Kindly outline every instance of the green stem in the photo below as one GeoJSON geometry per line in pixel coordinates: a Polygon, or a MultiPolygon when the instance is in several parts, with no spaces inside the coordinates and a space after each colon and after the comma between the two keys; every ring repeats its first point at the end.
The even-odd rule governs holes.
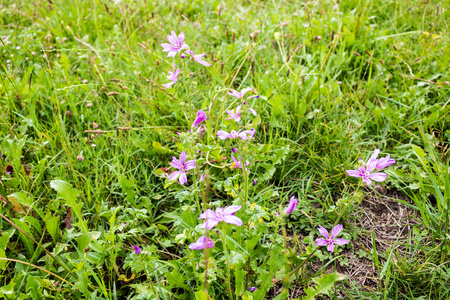
{"type": "MultiPolygon", "coordinates": [[[[233,300],[232,296],[231,287],[231,273],[229,260],[227,260],[227,283],[228,295],[230,300],[233,300]]],[[[222,224],[223,240],[223,250],[224,254],[227,254],[226,237],[226,227],[225,223],[222,224]]]]}
{"type": "Polygon", "coordinates": [[[273,283],[276,283],[282,281],[283,281],[288,278],[293,274],[299,270],[313,255],[318,249],[320,247],[316,247],[308,256],[299,266],[292,271],[286,276],[284,278],[280,279],[273,283]]]}
{"type": "MultiPolygon", "coordinates": [[[[333,227],[337,225],[339,222],[341,218],[344,214],[348,206],[348,204],[345,208],[344,206],[344,209],[342,213],[340,214],[339,215],[334,224],[333,227]]],[[[361,182],[363,181],[360,181],[357,188],[354,193],[355,195],[358,192],[361,185],[361,182]]]]}
{"type": "Polygon", "coordinates": [[[6,258],[0,258],[0,260],[11,261],[27,265],[34,267],[55,277],[64,282],[72,286],[74,285],[63,278],[54,273],[36,265],[26,262],[14,259],[6,258]]]}
{"type": "MultiPolygon", "coordinates": [[[[200,203],[198,197],[197,192],[194,192],[195,201],[197,206],[198,211],[201,212],[201,211],[200,203]]],[[[198,173],[197,171],[197,174],[193,174],[193,178],[194,186],[194,190],[197,190],[198,188],[197,179],[198,173]]]]}
{"type": "MultiPolygon", "coordinates": [[[[206,295],[208,300],[210,299],[208,289],[208,249],[206,246],[204,249],[205,268],[205,273],[204,278],[205,276],[204,286],[206,295]]],[[[209,237],[209,230],[205,228],[205,235],[208,240],[209,237]]]]}
{"type": "Polygon", "coordinates": [[[53,259],[68,272],[77,279],[78,279],[78,276],[71,271],[69,269],[66,265],[59,260],[51,253],[44,247],[29,235],[20,228],[6,217],[2,214],[0,214],[0,218],[1,216],[3,219],[14,227],[40,247],[43,250],[53,259]]]}
{"type": "Polygon", "coordinates": [[[149,279],[150,285],[151,288],[153,293],[156,295],[158,295],[158,294],[155,288],[151,277],[147,269],[148,267],[147,268],[147,263],[145,263],[145,271],[149,279]]]}
{"type": "MultiPolygon", "coordinates": [[[[272,246],[276,243],[271,243],[268,250],[266,255],[262,263],[260,264],[263,265],[264,265],[269,256],[272,246]]],[[[275,231],[274,230],[275,234],[278,230],[279,225],[280,223],[281,217],[278,217],[278,219],[276,224],[275,231]]]]}
{"type": "Polygon", "coordinates": [[[188,99],[188,124],[191,124],[191,100],[189,88],[189,85],[187,84],[188,72],[186,64],[186,59],[183,59],[184,73],[184,84],[186,91],[186,92],[188,99]]]}

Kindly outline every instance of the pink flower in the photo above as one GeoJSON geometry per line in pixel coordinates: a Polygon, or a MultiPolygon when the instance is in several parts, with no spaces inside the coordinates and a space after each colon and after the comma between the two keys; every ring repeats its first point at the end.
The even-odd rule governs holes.
{"type": "Polygon", "coordinates": [[[166,89],[173,85],[177,82],[179,74],[181,73],[180,69],[177,69],[175,72],[175,64],[173,67],[173,72],[169,71],[168,73],[170,74],[166,77],[172,82],[170,82],[166,84],[161,85],[166,89]]]}
{"type": "Polygon", "coordinates": [[[345,245],[349,243],[350,241],[345,239],[335,238],[342,230],[344,226],[339,224],[334,227],[333,228],[331,232],[331,236],[329,235],[327,230],[321,226],[317,227],[321,235],[325,237],[325,239],[319,238],[316,241],[316,245],[319,246],[324,246],[328,245],[327,249],[329,252],[333,252],[335,247],[335,245],[333,244],[340,245],[345,245]]]}
{"type": "Polygon", "coordinates": [[[257,117],[257,113],[254,109],[250,108],[249,107],[249,111],[256,117],[257,117]]]}
{"type": "Polygon", "coordinates": [[[206,54],[204,52],[203,54],[195,55],[193,55],[193,59],[197,62],[207,67],[209,67],[211,64],[202,59],[206,54]]]}
{"type": "Polygon", "coordinates": [[[234,119],[236,123],[240,121],[240,117],[241,115],[239,111],[240,111],[241,106],[240,105],[236,107],[236,112],[235,114],[232,110],[228,110],[226,111],[230,117],[228,118],[226,118],[226,120],[230,119],[234,119]]]}
{"type": "Polygon", "coordinates": [[[248,88],[244,88],[241,92],[239,92],[235,90],[231,89],[231,92],[228,92],[228,96],[229,95],[239,98],[243,98],[246,93],[252,90],[253,90],[253,88],[247,87],[248,88]]]}
{"type": "Polygon", "coordinates": [[[186,153],[183,151],[180,155],[180,160],[177,160],[174,156],[171,165],[171,166],[177,169],[178,169],[178,171],[174,171],[169,177],[169,181],[171,181],[175,180],[179,177],[179,183],[183,185],[187,182],[187,177],[185,171],[196,168],[195,161],[196,160],[191,160],[186,162],[186,153]]]}
{"type": "MultiPolygon", "coordinates": [[[[382,172],[378,172],[372,173],[375,169],[380,170],[390,165],[395,163],[395,159],[390,159],[390,156],[388,154],[385,158],[377,159],[377,157],[380,151],[379,149],[375,149],[374,153],[370,157],[365,166],[361,166],[356,170],[346,170],[348,176],[356,177],[360,177],[367,185],[371,184],[373,180],[377,182],[381,182],[386,180],[387,174],[382,172]]],[[[362,161],[361,157],[359,161],[362,161]]]]}
{"type": "Polygon", "coordinates": [[[191,55],[194,60],[195,61],[207,67],[209,67],[211,64],[207,62],[202,59],[206,54],[205,53],[197,55],[196,56],[192,50],[189,50],[185,52],[190,55],[191,55]]]}
{"type": "Polygon", "coordinates": [[[286,214],[289,214],[293,212],[296,207],[296,206],[298,202],[296,198],[294,197],[296,196],[292,196],[290,199],[289,205],[288,206],[285,211],[286,214]]]}
{"type": "Polygon", "coordinates": [[[254,137],[255,131],[253,128],[252,130],[248,130],[241,132],[237,132],[234,130],[233,130],[229,133],[228,133],[225,131],[221,130],[217,131],[216,135],[217,135],[219,139],[226,140],[227,138],[234,139],[239,137],[240,138],[244,140],[247,140],[249,134],[252,139],[254,137]]]}
{"type": "Polygon", "coordinates": [[[241,209],[241,205],[234,205],[224,208],[217,207],[215,212],[208,208],[204,213],[200,214],[199,219],[206,219],[206,222],[202,224],[202,228],[206,228],[206,229],[210,230],[219,223],[223,221],[229,224],[233,224],[237,226],[242,226],[242,220],[234,215],[235,212],[241,209]]]}
{"type": "Polygon", "coordinates": [[[138,255],[141,253],[141,248],[140,250],[139,246],[135,245],[134,248],[134,252],[137,256],[138,255]]]}
{"type": "Polygon", "coordinates": [[[168,57],[173,57],[186,46],[184,43],[185,34],[182,31],[178,37],[174,31],[171,31],[171,35],[167,36],[167,38],[170,44],[166,43],[160,44],[163,48],[163,52],[168,52],[168,57]]]}
{"type": "Polygon", "coordinates": [[[206,114],[204,111],[200,110],[197,113],[197,115],[195,119],[193,124],[192,125],[193,127],[197,127],[200,124],[207,119],[206,114]]]}
{"type": "MultiPolygon", "coordinates": [[[[240,168],[242,169],[242,166],[241,161],[240,161],[242,159],[240,156],[240,159],[240,160],[239,159],[238,161],[232,154],[231,157],[233,161],[232,167],[233,169],[240,168]]],[[[249,165],[249,163],[250,162],[246,161],[245,166],[249,165]]]]}
{"type": "Polygon", "coordinates": [[[204,236],[201,236],[195,243],[191,243],[189,246],[189,249],[194,250],[201,250],[205,248],[213,248],[214,246],[214,242],[210,239],[204,236]]]}

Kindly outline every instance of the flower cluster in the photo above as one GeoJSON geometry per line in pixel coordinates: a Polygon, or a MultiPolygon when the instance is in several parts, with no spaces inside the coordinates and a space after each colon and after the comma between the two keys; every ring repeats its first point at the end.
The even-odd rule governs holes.
{"type": "MultiPolygon", "coordinates": [[[[255,101],[250,99],[260,98],[252,87],[246,87],[239,91],[233,89],[229,90],[227,94],[242,101],[235,108],[226,109],[227,116],[224,120],[231,120],[224,125],[232,127],[228,129],[224,128],[215,132],[216,137],[225,143],[233,143],[229,146],[233,154],[242,151],[242,155],[235,156],[231,153],[231,169],[246,169],[251,164],[245,157],[249,151],[246,142],[255,137],[256,130],[247,125],[242,126],[238,125],[252,115],[257,118],[258,114],[252,106],[255,105],[255,101]]],[[[189,249],[194,250],[214,248],[214,242],[209,236],[209,231],[221,223],[242,226],[244,222],[234,214],[242,209],[241,205],[231,205],[225,208],[217,207],[213,210],[208,208],[197,219],[206,221],[199,226],[205,230],[205,234],[189,245],[189,249]]],[[[372,181],[381,182],[386,180],[387,174],[380,171],[396,162],[388,156],[381,158],[377,158],[381,150],[377,149],[365,163],[360,157],[360,166],[354,170],[346,170],[348,176],[361,178],[368,186],[372,181]]],[[[185,42],[185,36],[182,31],[178,36],[173,30],[167,38],[169,43],[162,43],[163,52],[168,52],[168,57],[175,57],[179,54],[181,59],[188,58],[206,67],[212,65],[204,60],[205,53],[196,55],[185,42]]],[[[184,150],[178,159],[173,157],[170,165],[176,170],[169,175],[168,181],[178,181],[182,186],[188,182],[186,171],[197,168],[195,159],[187,160],[187,155],[184,150]]],[[[334,252],[336,245],[344,246],[351,241],[336,237],[343,231],[343,225],[339,224],[332,228],[331,234],[323,226],[318,226],[318,231],[324,237],[316,239],[316,246],[327,246],[327,251],[334,252]]],[[[177,132],[180,137],[189,139],[185,143],[191,143],[195,139],[200,138],[212,127],[210,123],[202,124],[208,120],[207,112],[199,109],[191,128],[198,128],[197,133],[190,130],[185,134],[177,132]]],[[[298,201],[293,195],[283,212],[274,212],[273,214],[278,221],[288,217],[297,207],[298,201]]],[[[167,77],[170,82],[163,85],[165,89],[171,87],[178,82],[178,77],[182,72],[174,64],[167,77]]],[[[202,153],[202,150],[192,151],[191,156],[202,153]]],[[[203,172],[200,178],[200,182],[204,181],[205,173],[203,172]]],[[[139,255],[140,249],[135,245],[135,253],[139,255]]],[[[252,292],[256,290],[255,286],[247,289],[252,292]]],[[[257,179],[253,180],[253,187],[258,183],[257,179]]],[[[254,210],[255,202],[250,209],[254,210]]],[[[252,221],[250,226],[255,225],[252,221]]]]}
{"type": "Polygon", "coordinates": [[[387,174],[383,172],[372,172],[376,170],[378,171],[383,169],[395,163],[395,160],[390,158],[389,153],[385,158],[376,159],[380,151],[379,149],[376,149],[369,159],[365,164],[360,157],[359,162],[365,165],[360,166],[357,170],[346,170],[348,176],[359,177],[368,185],[372,184],[372,180],[378,182],[382,182],[386,180],[387,174]]]}
{"type": "MultiPolygon", "coordinates": [[[[175,32],[171,30],[171,35],[167,36],[168,43],[164,43],[160,45],[163,47],[163,52],[168,52],[167,57],[171,57],[175,58],[178,53],[180,53],[180,57],[184,58],[187,56],[191,57],[193,61],[197,62],[204,66],[209,67],[211,64],[202,59],[206,54],[204,53],[196,55],[189,47],[184,41],[185,37],[184,31],[177,36],[175,32]]],[[[178,81],[178,77],[181,71],[173,65],[173,70],[168,72],[170,74],[166,77],[171,81],[168,83],[162,85],[165,89],[169,88],[173,85],[178,81]]]]}

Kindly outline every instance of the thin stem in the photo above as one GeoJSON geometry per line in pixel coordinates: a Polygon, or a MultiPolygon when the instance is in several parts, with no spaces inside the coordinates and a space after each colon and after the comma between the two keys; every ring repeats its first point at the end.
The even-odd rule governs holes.
{"type": "Polygon", "coordinates": [[[72,286],[74,285],[63,278],[56,274],[43,268],[33,264],[26,262],[14,259],[6,258],[0,258],[0,260],[11,261],[20,263],[28,265],[34,267],[51,275],[68,284],[72,286]]]}
{"type": "MultiPolygon", "coordinates": [[[[344,214],[348,206],[348,204],[344,209],[342,213],[340,214],[339,215],[335,222],[333,226],[336,226],[339,222],[341,218],[344,214]]],[[[361,185],[361,181],[360,181],[357,188],[354,193],[355,195],[358,192],[361,185]]]]}
{"type": "Polygon", "coordinates": [[[159,294],[156,291],[155,287],[154,287],[152,279],[147,269],[147,263],[145,263],[145,271],[149,279],[151,288],[154,294],[157,295],[159,294]]]}
{"type": "MultiPolygon", "coordinates": [[[[198,197],[197,192],[194,192],[195,203],[196,203],[198,211],[201,211],[200,203],[198,197]]],[[[194,186],[194,190],[197,190],[198,188],[197,179],[198,173],[197,171],[197,174],[193,174],[192,179],[193,177],[194,186]]]]}
{"type": "Polygon", "coordinates": [[[296,268],[288,274],[288,275],[281,279],[277,280],[274,284],[278,282],[283,281],[287,278],[288,278],[302,267],[313,255],[318,249],[320,247],[316,247],[304,261],[296,268]]]}
{"type": "MultiPolygon", "coordinates": [[[[227,261],[227,283],[228,295],[230,300],[233,300],[232,296],[231,287],[231,283],[230,264],[228,259],[227,261]]],[[[225,223],[222,224],[223,240],[223,251],[226,255],[227,252],[226,239],[226,227],[225,223]]]]}
{"type": "MultiPolygon", "coordinates": [[[[205,292],[207,296],[207,300],[209,300],[208,283],[208,248],[206,247],[204,247],[204,251],[205,267],[205,278],[204,282],[205,292]]],[[[209,237],[209,230],[205,228],[205,234],[207,241],[209,237]]]]}
{"type": "Polygon", "coordinates": [[[188,72],[186,64],[186,59],[183,59],[184,73],[184,84],[186,91],[186,92],[188,99],[188,124],[190,124],[191,120],[191,100],[189,88],[189,85],[187,84],[188,72]]]}
{"type": "Polygon", "coordinates": [[[51,253],[44,247],[29,235],[20,228],[6,217],[2,214],[0,214],[0,218],[1,216],[3,219],[14,227],[22,233],[36,244],[43,250],[53,259],[68,272],[77,279],[78,279],[78,276],[71,271],[69,269],[65,264],[60,261],[51,253]]]}

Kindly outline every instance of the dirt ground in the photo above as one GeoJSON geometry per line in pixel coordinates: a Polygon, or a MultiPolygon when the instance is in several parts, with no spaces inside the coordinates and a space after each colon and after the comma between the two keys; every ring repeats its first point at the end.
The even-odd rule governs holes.
{"type": "MultiPolygon", "coordinates": [[[[358,240],[352,240],[353,247],[339,253],[348,259],[348,266],[337,266],[336,271],[334,266],[329,267],[329,273],[337,271],[339,273],[347,275],[350,281],[355,285],[366,291],[377,290],[379,286],[378,271],[372,260],[367,258],[358,256],[358,254],[373,250],[372,231],[375,235],[376,247],[378,253],[384,252],[394,246],[399,253],[403,253],[404,249],[401,245],[405,243],[409,233],[417,222],[412,216],[416,216],[417,212],[413,209],[393,199],[398,199],[406,201],[410,201],[407,197],[395,190],[389,190],[379,185],[375,185],[375,190],[381,195],[378,195],[370,189],[366,189],[366,194],[356,211],[352,213],[353,225],[361,228],[363,233],[360,235],[358,240]]],[[[289,299],[300,298],[306,294],[303,291],[305,287],[298,287],[293,290],[289,299]]],[[[323,264],[319,261],[310,265],[312,274],[320,270],[323,264]]],[[[380,258],[382,264],[384,259],[380,258]]]]}

